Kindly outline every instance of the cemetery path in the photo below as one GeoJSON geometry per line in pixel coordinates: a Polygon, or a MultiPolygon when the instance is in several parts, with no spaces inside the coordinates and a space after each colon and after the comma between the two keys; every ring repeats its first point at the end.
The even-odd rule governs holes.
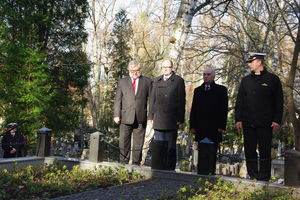
{"type": "Polygon", "coordinates": [[[53,199],[58,200],[67,200],[71,199],[73,200],[77,199],[94,200],[143,200],[147,199],[151,200],[155,200],[162,197],[165,195],[177,194],[176,193],[181,187],[192,185],[195,189],[197,186],[188,181],[176,180],[168,179],[153,178],[137,182],[125,184],[124,185],[98,189],[87,192],[80,193],[72,195],[65,196],[53,199]]]}

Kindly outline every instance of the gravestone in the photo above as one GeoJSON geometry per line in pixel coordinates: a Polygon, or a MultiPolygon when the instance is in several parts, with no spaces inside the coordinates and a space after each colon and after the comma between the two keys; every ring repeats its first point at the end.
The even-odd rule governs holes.
{"type": "Polygon", "coordinates": [[[37,157],[45,157],[50,156],[51,142],[51,130],[45,127],[43,128],[38,130],[37,133],[37,137],[36,154],[37,157]]]}
{"type": "Polygon", "coordinates": [[[90,143],[89,160],[91,162],[102,162],[103,160],[103,156],[104,150],[103,152],[104,146],[104,134],[101,133],[97,131],[97,132],[91,134],[90,139],[90,143]]]}

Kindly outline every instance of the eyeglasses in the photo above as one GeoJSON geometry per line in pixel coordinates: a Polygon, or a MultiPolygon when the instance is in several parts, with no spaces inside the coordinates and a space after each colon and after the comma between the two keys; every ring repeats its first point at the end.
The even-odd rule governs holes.
{"type": "Polygon", "coordinates": [[[140,70],[130,70],[131,73],[136,73],[140,72],[140,70]]]}
{"type": "Polygon", "coordinates": [[[171,68],[174,66],[162,66],[162,69],[166,69],[171,68]]]}

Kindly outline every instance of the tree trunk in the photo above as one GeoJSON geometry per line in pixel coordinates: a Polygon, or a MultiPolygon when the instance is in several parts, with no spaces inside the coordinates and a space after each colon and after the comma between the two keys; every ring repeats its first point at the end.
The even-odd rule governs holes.
{"type": "Polygon", "coordinates": [[[94,128],[98,128],[99,124],[98,122],[99,116],[97,113],[97,105],[96,107],[94,97],[92,93],[91,87],[89,84],[86,90],[86,93],[88,97],[89,103],[89,109],[91,114],[93,126],[94,128]]]}
{"type": "Polygon", "coordinates": [[[287,95],[289,112],[290,118],[292,122],[294,130],[295,140],[295,148],[298,152],[300,149],[300,144],[299,140],[300,134],[300,124],[299,117],[297,117],[298,114],[299,116],[299,113],[296,115],[296,108],[294,102],[295,102],[293,92],[295,77],[296,77],[297,65],[300,49],[300,30],[299,25],[300,23],[298,23],[298,31],[294,49],[293,58],[292,60],[290,73],[288,79],[288,84],[286,89],[287,91],[287,95]]]}
{"type": "MultiPolygon", "coordinates": [[[[92,80],[87,90],[89,102],[90,106],[89,106],[93,124],[93,128],[100,129],[101,114],[100,112],[104,113],[105,103],[106,102],[101,102],[100,96],[105,96],[107,92],[107,87],[104,83],[104,91],[101,91],[101,79],[102,77],[101,72],[103,72],[104,67],[107,63],[102,60],[107,58],[107,54],[106,42],[105,38],[107,38],[108,34],[107,30],[109,26],[113,20],[113,12],[116,0],[110,1],[110,11],[105,6],[105,0],[90,0],[89,3],[91,9],[89,21],[90,21],[91,29],[90,34],[91,40],[90,57],[94,64],[92,71],[91,69],[92,76],[92,80]],[[111,16],[107,14],[107,13],[111,13],[111,16]],[[101,103],[104,107],[101,108],[101,103]]],[[[101,117],[104,118],[104,116],[101,117]]]]}
{"type": "Polygon", "coordinates": [[[197,5],[197,0],[181,0],[180,6],[177,14],[176,19],[173,25],[173,29],[169,40],[169,44],[167,47],[164,57],[165,57],[177,62],[173,64],[175,65],[175,71],[177,71],[182,52],[184,48],[187,37],[191,27],[192,20],[195,14],[202,8],[206,6],[212,2],[208,0],[198,6],[197,5]]]}

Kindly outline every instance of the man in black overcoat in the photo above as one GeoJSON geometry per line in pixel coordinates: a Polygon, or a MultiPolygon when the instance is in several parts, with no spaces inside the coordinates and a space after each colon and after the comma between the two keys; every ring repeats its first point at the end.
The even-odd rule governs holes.
{"type": "Polygon", "coordinates": [[[149,78],[141,75],[140,70],[140,63],[134,60],[129,63],[128,68],[130,76],[125,77],[119,80],[114,102],[114,119],[115,123],[120,124],[119,135],[120,136],[119,145],[120,150],[119,157],[119,162],[122,163],[128,164],[130,159],[131,151],[131,138],[133,138],[132,159],[132,164],[136,165],[140,165],[142,157],[142,150],[144,141],[147,119],[147,104],[152,88],[152,80],[149,78]]]}
{"type": "MultiPolygon", "coordinates": [[[[222,141],[222,133],[226,128],[228,109],[228,102],[227,89],[225,86],[219,85],[214,82],[215,76],[215,72],[212,68],[208,68],[203,71],[203,77],[204,83],[200,86],[195,89],[193,99],[191,111],[190,116],[190,129],[191,133],[195,134],[195,141],[198,142],[207,137],[214,143],[215,154],[214,161],[214,170],[215,172],[216,159],[216,155],[219,143],[222,141]]],[[[197,164],[203,164],[202,162],[197,164]]]]}
{"type": "Polygon", "coordinates": [[[244,146],[247,169],[250,178],[263,181],[269,181],[271,174],[271,148],[273,132],[276,132],[279,128],[281,123],[283,112],[283,92],[281,82],[278,76],[269,72],[264,68],[263,63],[264,57],[266,54],[262,53],[248,52],[247,63],[252,73],[243,78],[239,87],[235,109],[236,127],[239,132],[243,128],[244,142],[244,146]],[[259,152],[259,168],[257,162],[258,156],[257,151],[257,145],[259,152]]]}
{"type": "Polygon", "coordinates": [[[4,154],[3,158],[8,158],[21,157],[23,156],[22,151],[22,150],[24,146],[24,138],[22,134],[16,131],[18,130],[15,128],[12,129],[11,128],[17,125],[17,123],[10,123],[9,122],[8,127],[11,130],[3,135],[2,142],[2,149],[4,150],[4,154]]]}
{"type": "Polygon", "coordinates": [[[164,136],[168,142],[167,167],[168,170],[175,170],[176,166],[176,149],[177,133],[179,125],[184,122],[186,97],[184,79],[174,73],[173,68],[174,70],[173,62],[170,60],[165,60],[162,64],[162,69],[163,75],[156,78],[153,87],[151,94],[149,106],[149,112],[148,119],[153,126],[155,133],[155,137],[164,136]]]}

